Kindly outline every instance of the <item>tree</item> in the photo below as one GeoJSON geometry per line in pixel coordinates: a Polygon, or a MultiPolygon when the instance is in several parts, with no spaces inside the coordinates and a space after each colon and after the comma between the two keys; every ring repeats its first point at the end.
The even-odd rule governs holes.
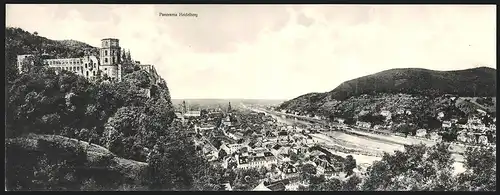
{"type": "Polygon", "coordinates": [[[441,134],[443,141],[447,142],[451,142],[456,141],[458,134],[459,129],[454,125],[452,125],[452,127],[447,129],[443,131],[441,131],[441,134]]]}
{"type": "Polygon", "coordinates": [[[224,157],[226,157],[228,155],[226,151],[221,149],[220,148],[218,155],[220,160],[224,159],[224,157]]]}
{"type": "Polygon", "coordinates": [[[345,191],[359,191],[359,185],[362,181],[362,177],[361,179],[358,175],[352,175],[343,183],[342,190],[345,191]]]}
{"type": "Polygon", "coordinates": [[[207,168],[202,166],[207,163],[202,157],[195,155],[194,146],[188,142],[185,138],[177,136],[173,134],[168,136],[158,142],[158,152],[152,153],[148,159],[149,165],[147,169],[148,175],[148,182],[151,189],[176,190],[187,190],[192,189],[195,178],[201,174],[200,171],[207,170],[207,168]]]}
{"type": "Polygon", "coordinates": [[[415,125],[405,124],[401,124],[401,125],[394,127],[393,131],[405,134],[406,135],[411,135],[416,133],[417,127],[415,125]]]}
{"type": "Polygon", "coordinates": [[[222,190],[220,184],[224,182],[225,180],[224,176],[226,172],[222,167],[218,166],[213,166],[207,163],[206,163],[201,166],[200,165],[199,172],[195,173],[193,185],[192,190],[201,191],[215,191],[222,190]]]}
{"type": "Polygon", "coordinates": [[[351,156],[353,155],[348,155],[344,161],[344,170],[346,173],[346,177],[352,175],[353,173],[353,169],[356,168],[356,160],[351,156]]]}
{"type": "Polygon", "coordinates": [[[465,161],[464,163],[466,170],[464,173],[459,174],[458,179],[459,184],[458,186],[458,190],[479,191],[496,191],[496,148],[492,147],[468,147],[465,153],[465,161]]]}
{"type": "Polygon", "coordinates": [[[304,164],[301,168],[300,176],[301,180],[306,181],[310,181],[311,177],[315,175],[317,170],[315,169],[317,168],[313,166],[315,165],[309,164],[304,164]]]}
{"type": "Polygon", "coordinates": [[[121,52],[121,60],[123,63],[127,63],[128,62],[127,59],[126,52],[124,48],[123,48],[121,52]]]}
{"type": "Polygon", "coordinates": [[[345,124],[350,125],[355,125],[356,124],[356,120],[355,119],[351,117],[347,117],[344,122],[345,124]]]}
{"type": "Polygon", "coordinates": [[[396,151],[392,155],[385,153],[381,161],[377,161],[367,170],[367,176],[362,185],[361,189],[373,191],[386,190],[404,190],[402,191],[412,190],[416,191],[423,190],[452,190],[456,183],[452,175],[453,165],[454,161],[448,148],[448,144],[441,143],[429,148],[422,144],[418,145],[405,146],[405,151],[396,151]]]}
{"type": "Polygon", "coordinates": [[[234,183],[233,188],[235,190],[241,190],[245,191],[250,190],[254,187],[257,186],[259,181],[263,175],[260,175],[258,169],[252,168],[250,169],[244,169],[237,171],[237,176],[233,183],[234,183]]]}
{"type": "Polygon", "coordinates": [[[293,151],[291,150],[290,149],[288,153],[290,157],[290,160],[293,162],[298,162],[296,161],[300,160],[299,155],[293,151]]]}
{"type": "Polygon", "coordinates": [[[132,61],[130,50],[127,50],[126,55],[126,62],[127,62],[131,63],[132,61]]]}
{"type": "Polygon", "coordinates": [[[441,127],[442,126],[442,122],[435,118],[436,117],[429,116],[425,116],[423,122],[422,120],[423,126],[423,128],[432,129],[437,129],[441,127]]]}
{"type": "Polygon", "coordinates": [[[488,125],[493,124],[493,119],[487,115],[485,117],[484,115],[481,119],[482,123],[486,125],[486,126],[490,126],[488,125]]]}
{"type": "Polygon", "coordinates": [[[207,117],[208,113],[209,112],[205,109],[202,109],[200,112],[200,116],[205,117],[207,117]]]}
{"type": "Polygon", "coordinates": [[[369,122],[375,125],[379,125],[384,123],[385,117],[381,115],[365,114],[367,115],[363,115],[359,117],[359,120],[367,122],[369,122]]]}
{"type": "Polygon", "coordinates": [[[340,179],[336,178],[332,178],[328,180],[324,181],[321,181],[321,180],[325,179],[322,177],[322,179],[320,179],[320,182],[315,182],[310,185],[309,188],[310,191],[338,191],[342,190],[343,183],[340,179]]]}

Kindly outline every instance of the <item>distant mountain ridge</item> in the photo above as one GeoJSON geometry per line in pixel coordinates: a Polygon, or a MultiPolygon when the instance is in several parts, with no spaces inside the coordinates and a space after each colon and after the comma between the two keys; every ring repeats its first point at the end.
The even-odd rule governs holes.
{"type": "MultiPolygon", "coordinates": [[[[281,104],[277,109],[293,110],[301,112],[317,113],[321,113],[325,114],[334,112],[339,106],[343,107],[340,103],[349,100],[354,105],[358,105],[356,98],[364,94],[374,98],[382,94],[389,95],[406,94],[416,96],[433,98],[449,94],[461,97],[496,97],[496,69],[485,67],[480,67],[463,70],[445,71],[438,71],[418,68],[392,69],[361,77],[344,82],[331,91],[323,93],[311,93],[305,94],[281,104]]],[[[355,108],[349,109],[344,109],[345,112],[354,112],[355,108]]],[[[371,103],[366,103],[366,106],[373,105],[377,103],[373,102],[371,103]]],[[[399,103],[393,102],[394,105],[399,103]]],[[[393,100],[397,101],[397,97],[393,100]]]]}
{"type": "Polygon", "coordinates": [[[363,94],[384,93],[398,93],[415,94],[431,96],[437,95],[452,94],[460,96],[472,97],[483,96],[496,96],[496,70],[492,68],[483,67],[450,71],[436,71],[432,70],[415,68],[399,69],[392,69],[354,79],[343,83],[333,90],[329,92],[333,99],[339,100],[343,100],[349,97],[363,94]]]}

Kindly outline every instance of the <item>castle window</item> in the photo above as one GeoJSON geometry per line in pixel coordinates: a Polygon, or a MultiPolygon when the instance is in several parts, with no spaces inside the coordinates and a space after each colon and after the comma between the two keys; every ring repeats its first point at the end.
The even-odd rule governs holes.
{"type": "Polygon", "coordinates": [[[107,50],[103,51],[105,52],[105,55],[109,55],[108,54],[107,50]]]}
{"type": "Polygon", "coordinates": [[[105,71],[107,71],[107,68],[104,68],[105,71]]]}
{"type": "Polygon", "coordinates": [[[88,64],[86,62],[85,64],[85,68],[88,68],[88,64]]]}
{"type": "Polygon", "coordinates": [[[105,58],[105,63],[108,63],[108,58],[105,58]]]}
{"type": "Polygon", "coordinates": [[[86,74],[87,78],[89,76],[89,72],[87,70],[86,74]]]}

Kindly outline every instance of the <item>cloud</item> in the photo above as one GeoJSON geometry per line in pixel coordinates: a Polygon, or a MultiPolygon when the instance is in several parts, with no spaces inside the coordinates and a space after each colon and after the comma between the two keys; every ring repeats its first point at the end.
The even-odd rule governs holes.
{"type": "Polygon", "coordinates": [[[496,11],[494,6],[307,6],[288,6],[192,5],[188,6],[174,5],[7,5],[7,24],[20,27],[31,32],[38,31],[40,35],[53,39],[76,39],[99,47],[100,39],[107,37],[120,38],[120,44],[131,51],[133,58],[147,64],[154,64],[161,76],[167,80],[173,98],[292,98],[306,93],[330,91],[344,81],[393,68],[417,67],[438,70],[452,70],[469,68],[479,65],[494,67],[496,63],[496,11]],[[196,13],[199,17],[158,17],[158,13],[181,12],[196,13]],[[38,15],[36,19],[24,17],[27,12],[38,15]]]}

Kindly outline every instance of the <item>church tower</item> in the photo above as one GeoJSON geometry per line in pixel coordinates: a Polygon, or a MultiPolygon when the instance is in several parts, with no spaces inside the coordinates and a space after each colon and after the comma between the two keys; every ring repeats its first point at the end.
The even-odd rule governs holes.
{"type": "Polygon", "coordinates": [[[121,49],[119,45],[119,40],[117,39],[111,38],[101,39],[102,45],[100,55],[101,64],[104,65],[116,65],[121,63],[121,49]]]}

